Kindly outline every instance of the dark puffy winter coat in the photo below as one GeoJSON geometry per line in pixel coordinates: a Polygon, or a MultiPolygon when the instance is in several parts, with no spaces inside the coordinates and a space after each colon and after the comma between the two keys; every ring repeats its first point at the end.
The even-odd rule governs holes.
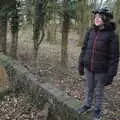
{"type": "Polygon", "coordinates": [[[83,69],[83,67],[86,67],[89,71],[99,73],[106,73],[106,72],[111,76],[115,76],[117,72],[117,70],[119,59],[119,46],[118,37],[115,32],[115,24],[113,23],[109,23],[108,25],[104,25],[106,26],[102,29],[101,30],[96,27],[90,28],[86,34],[85,39],[83,45],[81,49],[81,51],[79,59],[79,70],[83,69]]]}

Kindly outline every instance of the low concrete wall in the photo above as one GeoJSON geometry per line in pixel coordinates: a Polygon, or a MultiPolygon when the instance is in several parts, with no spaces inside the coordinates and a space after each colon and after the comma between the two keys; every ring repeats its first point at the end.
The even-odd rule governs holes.
{"type": "Polygon", "coordinates": [[[10,58],[1,54],[0,55],[0,64],[4,66],[6,70],[9,77],[10,83],[11,88],[15,90],[19,89],[20,90],[26,90],[33,96],[33,100],[34,98],[36,104],[45,105],[43,104],[49,103],[50,107],[49,108],[49,113],[48,120],[89,120],[88,115],[86,114],[82,115],[78,114],[77,109],[81,106],[80,101],[70,96],[69,96],[62,91],[54,87],[52,84],[48,83],[42,83],[40,82],[40,78],[37,77],[31,73],[17,61],[10,58]]]}

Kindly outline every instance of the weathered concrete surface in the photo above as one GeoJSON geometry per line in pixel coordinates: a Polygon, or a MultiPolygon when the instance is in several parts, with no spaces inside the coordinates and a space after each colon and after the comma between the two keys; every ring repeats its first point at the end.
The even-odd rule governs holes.
{"type": "Polygon", "coordinates": [[[81,106],[80,101],[74,98],[69,96],[62,91],[54,87],[52,84],[48,83],[40,83],[40,80],[36,76],[32,74],[17,61],[10,58],[1,54],[0,55],[0,64],[4,66],[6,70],[9,77],[10,83],[10,85],[11,89],[18,90],[16,89],[22,90],[26,90],[33,96],[33,100],[34,100],[36,104],[40,104],[41,106],[47,103],[51,104],[50,105],[49,110],[50,114],[48,118],[48,120],[89,120],[89,118],[87,114],[83,115],[78,114],[77,109],[81,106]]]}

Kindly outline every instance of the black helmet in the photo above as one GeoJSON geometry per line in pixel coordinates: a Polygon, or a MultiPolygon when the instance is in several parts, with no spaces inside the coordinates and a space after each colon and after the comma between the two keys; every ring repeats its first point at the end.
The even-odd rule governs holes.
{"type": "Polygon", "coordinates": [[[112,19],[113,19],[113,14],[111,10],[105,7],[106,8],[99,8],[92,11],[92,13],[97,14],[97,13],[105,15],[107,18],[112,19]]]}

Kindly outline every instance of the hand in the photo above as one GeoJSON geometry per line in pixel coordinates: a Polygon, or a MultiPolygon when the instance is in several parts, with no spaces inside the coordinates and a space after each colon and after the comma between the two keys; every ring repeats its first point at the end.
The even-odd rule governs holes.
{"type": "Polygon", "coordinates": [[[112,84],[113,78],[115,76],[112,76],[108,75],[107,78],[104,83],[104,86],[107,86],[112,84]]]}

